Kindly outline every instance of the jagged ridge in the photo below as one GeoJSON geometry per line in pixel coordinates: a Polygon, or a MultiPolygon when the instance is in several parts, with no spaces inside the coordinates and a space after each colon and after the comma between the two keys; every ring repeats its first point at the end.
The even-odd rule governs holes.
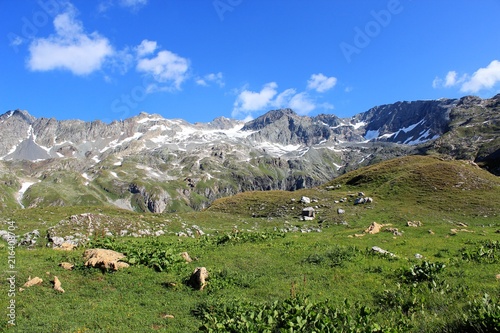
{"type": "MultiPolygon", "coordinates": [[[[0,156],[3,166],[0,170],[0,179],[17,191],[23,190],[20,200],[26,207],[50,205],[107,204],[129,209],[157,212],[180,210],[201,209],[217,198],[249,190],[294,190],[319,185],[347,171],[393,157],[434,152],[477,161],[493,172],[498,172],[499,148],[499,94],[491,99],[484,100],[473,97],[432,101],[400,102],[376,107],[350,118],[339,118],[334,115],[300,116],[290,109],[273,110],[247,123],[221,117],[209,123],[192,124],[179,119],[166,119],[158,115],[142,113],[132,118],[107,124],[100,121],[86,122],[79,120],[58,121],[54,119],[36,118],[25,111],[10,111],[0,116],[0,156]]],[[[11,191],[6,191],[0,205],[12,208],[11,191]]]]}

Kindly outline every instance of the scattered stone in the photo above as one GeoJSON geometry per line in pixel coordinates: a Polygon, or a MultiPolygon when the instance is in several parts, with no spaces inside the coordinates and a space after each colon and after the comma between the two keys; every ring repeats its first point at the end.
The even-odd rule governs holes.
{"type": "Polygon", "coordinates": [[[416,259],[422,259],[423,257],[424,256],[418,253],[416,253],[415,256],[416,259]]]}
{"type": "Polygon", "coordinates": [[[364,192],[359,192],[358,195],[360,197],[364,197],[365,196],[364,192]]]}
{"type": "Polygon", "coordinates": [[[375,234],[380,232],[381,228],[385,226],[386,225],[379,224],[375,222],[370,223],[372,224],[363,232],[370,234],[375,234]]]}
{"type": "Polygon", "coordinates": [[[497,280],[500,280],[500,274],[497,274],[496,277],[497,280]]]}
{"type": "Polygon", "coordinates": [[[374,200],[370,197],[358,197],[356,200],[355,198],[354,205],[356,205],[370,203],[374,202],[372,201],[374,200]]]}
{"type": "Polygon", "coordinates": [[[54,276],[54,282],[53,280],[54,288],[53,286],[54,290],[61,292],[62,293],[66,292],[62,289],[60,280],[59,280],[57,276],[54,276]]]}
{"type": "Polygon", "coordinates": [[[31,246],[35,244],[37,240],[40,236],[40,234],[38,230],[33,230],[33,231],[26,233],[22,236],[18,243],[20,247],[21,246],[31,246]]]}
{"type": "Polygon", "coordinates": [[[208,272],[206,268],[204,267],[197,267],[193,272],[189,280],[188,284],[194,288],[194,289],[201,290],[206,286],[206,280],[208,277],[208,272]]]}
{"type": "Polygon", "coordinates": [[[464,223],[460,222],[456,224],[458,225],[458,226],[466,228],[467,226],[468,228],[468,225],[464,223]]]}
{"type": "Polygon", "coordinates": [[[372,249],[372,251],[385,255],[388,255],[392,257],[394,257],[396,256],[392,253],[377,246],[373,246],[372,249]]]}
{"type": "Polygon", "coordinates": [[[457,229],[453,228],[455,229],[450,229],[450,233],[451,235],[455,235],[459,232],[475,233],[473,232],[475,231],[471,231],[466,229],[457,229]]]}
{"type": "Polygon", "coordinates": [[[423,225],[421,221],[407,221],[407,226],[410,227],[421,227],[423,225]]]}
{"type": "Polygon", "coordinates": [[[62,262],[58,265],[61,267],[66,270],[72,270],[74,267],[74,265],[68,262],[62,262]]]}
{"type": "Polygon", "coordinates": [[[67,251],[72,251],[75,247],[76,249],[76,245],[72,243],[68,242],[63,242],[60,246],[52,248],[56,250],[67,251]]]}
{"type": "Polygon", "coordinates": [[[183,252],[182,251],[181,256],[187,263],[188,261],[188,263],[193,261],[191,257],[189,256],[188,252],[183,252]]]}
{"type": "Polygon", "coordinates": [[[174,315],[168,314],[164,314],[162,317],[165,319],[173,319],[175,318],[174,315]]]}
{"type": "Polygon", "coordinates": [[[302,210],[302,215],[301,213],[302,220],[306,221],[310,220],[314,220],[315,216],[315,211],[313,207],[307,207],[302,210]]]}
{"type": "Polygon", "coordinates": [[[402,236],[403,234],[404,233],[400,231],[396,228],[386,228],[385,231],[390,232],[395,236],[402,236]]]}
{"type": "Polygon", "coordinates": [[[6,242],[7,242],[15,240],[17,243],[17,241],[13,233],[8,232],[10,231],[4,230],[0,230],[0,237],[6,242]]]}
{"type": "Polygon", "coordinates": [[[338,208],[337,211],[338,214],[344,214],[345,212],[345,210],[340,208],[338,208]]]}
{"type": "Polygon", "coordinates": [[[434,235],[435,234],[430,228],[428,231],[429,234],[434,235]]]}
{"type": "Polygon", "coordinates": [[[358,198],[354,201],[354,205],[364,204],[365,202],[365,198],[361,197],[359,198],[358,198]]]}
{"type": "Polygon", "coordinates": [[[103,249],[89,249],[84,252],[85,266],[90,266],[96,268],[100,268],[103,270],[120,270],[118,269],[129,267],[128,263],[118,261],[126,257],[121,253],[115,251],[103,249]]]}
{"type": "Polygon", "coordinates": [[[310,198],[306,196],[302,196],[300,202],[305,204],[309,204],[311,203],[311,199],[310,198]]]}
{"type": "Polygon", "coordinates": [[[48,241],[52,242],[52,246],[55,247],[60,247],[65,241],[63,237],[54,236],[48,239],[50,240],[48,241]]]}
{"type": "Polygon", "coordinates": [[[32,279],[29,277],[27,282],[22,286],[26,288],[36,285],[40,285],[43,281],[41,278],[37,277],[35,277],[32,279]]]}

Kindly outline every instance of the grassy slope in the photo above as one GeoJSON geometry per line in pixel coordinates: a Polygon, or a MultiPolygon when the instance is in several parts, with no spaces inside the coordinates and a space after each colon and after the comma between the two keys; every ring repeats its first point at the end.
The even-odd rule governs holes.
{"type": "MultiPolygon", "coordinates": [[[[419,289],[419,298],[425,299],[407,314],[415,317],[413,332],[432,331],[460,320],[468,301],[484,294],[500,295],[500,285],[494,276],[499,273],[497,264],[462,260],[464,252],[474,253],[486,240],[499,240],[500,182],[498,178],[464,162],[451,162],[429,157],[405,157],[358,170],[338,178],[322,187],[294,192],[249,192],[218,200],[206,212],[169,215],[138,214],[106,208],[86,207],[18,210],[2,217],[14,221],[23,232],[39,227],[42,231],[70,215],[83,212],[98,212],[133,221],[167,222],[170,234],[160,237],[161,248],[171,248],[175,252],[187,251],[199,260],[192,263],[177,265],[161,273],[140,265],[112,274],[81,268],[68,273],[57,266],[60,261],[69,261],[81,266],[83,248],[67,254],[44,248],[30,250],[18,249],[16,253],[17,287],[21,286],[29,276],[41,276],[45,283],[16,294],[17,326],[10,331],[27,332],[41,331],[50,332],[195,332],[202,322],[192,312],[201,305],[219,307],[243,300],[256,303],[285,299],[292,294],[304,294],[317,301],[328,299],[340,306],[344,298],[361,302],[379,310],[378,322],[388,324],[384,318],[399,318],[388,304],[412,298],[409,287],[396,288],[401,282],[401,271],[421,262],[413,257],[417,252],[431,262],[443,262],[448,266],[440,276],[450,287],[431,292],[425,286],[419,289]],[[205,265],[212,276],[207,289],[201,292],[192,290],[183,283],[194,268],[205,265]],[[262,232],[272,238],[253,241],[240,240],[233,233],[233,240],[220,245],[209,241],[235,229],[247,234],[247,230],[262,232]],[[317,221],[300,222],[297,218],[303,205],[299,201],[303,194],[317,200],[317,221]],[[357,237],[373,221],[389,224],[405,233],[398,238],[387,232],[357,237]],[[206,239],[179,238],[172,233],[183,229],[183,225],[197,224],[213,237],[206,239]],[[322,233],[288,233],[283,237],[273,238],[273,228],[315,226],[322,220],[322,233]],[[367,249],[376,245],[395,253],[399,259],[395,260],[368,254],[367,249]],[[359,190],[374,198],[373,204],[354,206],[353,202],[359,190]],[[54,274],[60,278],[67,293],[60,294],[52,290],[49,282],[54,274]],[[419,228],[405,227],[407,220],[420,220],[424,225],[419,228]],[[457,223],[467,223],[469,232],[450,233],[451,228],[463,229],[457,223]],[[352,254],[345,258],[336,256],[339,251],[352,254]],[[332,191],[327,187],[340,184],[341,188],[332,191]],[[337,208],[344,208],[345,214],[337,215],[337,208]],[[349,200],[343,203],[334,202],[345,197],[349,200]],[[164,318],[168,313],[176,318],[164,318]]],[[[0,263],[1,290],[7,290],[6,259],[0,263]]],[[[8,300],[7,292],[0,293],[2,309],[8,300]]],[[[125,245],[149,240],[123,239],[125,245]]],[[[7,249],[4,245],[0,250],[1,257],[7,258],[7,249]]],[[[3,315],[0,326],[5,328],[6,320],[3,315]]]]}

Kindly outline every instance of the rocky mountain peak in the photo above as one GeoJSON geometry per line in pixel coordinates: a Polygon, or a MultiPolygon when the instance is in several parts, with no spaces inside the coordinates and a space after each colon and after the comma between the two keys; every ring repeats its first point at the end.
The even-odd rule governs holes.
{"type": "Polygon", "coordinates": [[[29,124],[33,123],[36,118],[29,114],[29,112],[25,110],[15,109],[17,110],[11,110],[7,112],[0,116],[0,121],[2,122],[12,117],[12,120],[17,119],[20,121],[25,122],[29,124]]]}
{"type": "Polygon", "coordinates": [[[253,120],[246,123],[242,130],[259,130],[269,125],[274,123],[280,119],[293,117],[294,118],[298,116],[292,109],[287,108],[283,109],[272,110],[257,118],[253,120]]]}
{"type": "MultiPolygon", "coordinates": [[[[243,126],[243,121],[237,121],[239,120],[230,119],[222,116],[216,118],[207,124],[209,128],[224,130],[228,130],[233,128],[237,125],[239,125],[243,126]]],[[[194,125],[202,125],[204,124],[197,123],[194,125]]]]}
{"type": "MultiPolygon", "coordinates": [[[[273,110],[247,123],[237,120],[220,117],[208,123],[193,124],[181,119],[167,119],[157,114],[142,113],[131,118],[106,124],[100,121],[64,120],[32,117],[27,111],[16,110],[0,115],[0,179],[8,179],[4,184],[18,184],[23,190],[24,206],[63,205],[72,200],[80,204],[113,204],[123,208],[157,212],[180,209],[201,209],[218,197],[251,190],[291,190],[319,185],[349,170],[397,156],[436,152],[455,158],[473,160],[493,173],[500,174],[498,127],[500,114],[500,96],[489,99],[467,96],[459,100],[447,99],[395,103],[378,106],[349,118],[340,118],[334,115],[300,116],[290,109],[273,110]],[[67,197],[65,193],[73,193],[75,197],[67,197]]],[[[2,192],[11,193],[15,188],[4,189],[0,180],[0,208],[3,200],[2,192]]]]}

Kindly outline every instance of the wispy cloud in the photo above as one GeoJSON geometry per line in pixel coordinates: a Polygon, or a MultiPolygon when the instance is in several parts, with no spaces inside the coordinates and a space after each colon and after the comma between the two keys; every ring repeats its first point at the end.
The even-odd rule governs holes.
{"type": "Polygon", "coordinates": [[[141,7],[147,5],[148,1],[149,0],[119,0],[119,2],[120,6],[125,7],[136,9],[141,7]]]}
{"type": "Polygon", "coordinates": [[[471,75],[467,74],[467,73],[460,75],[455,71],[449,71],[444,78],[436,77],[435,78],[432,83],[433,88],[445,88],[460,87],[460,92],[467,93],[476,93],[482,90],[487,90],[493,88],[496,84],[500,82],[500,61],[494,59],[487,67],[480,68],[471,75]]]}
{"type": "Polygon", "coordinates": [[[153,58],[142,58],[138,60],[136,68],[138,71],[151,76],[159,83],[165,84],[163,88],[179,90],[181,89],[181,84],[188,78],[189,60],[167,50],[161,50],[153,58]]]}
{"type": "Polygon", "coordinates": [[[319,74],[312,74],[310,79],[308,80],[307,84],[307,88],[311,90],[315,90],[320,93],[325,92],[329,90],[335,86],[337,82],[337,78],[333,77],[328,77],[321,73],[317,73],[319,74]]]}
{"type": "Polygon", "coordinates": [[[302,93],[295,94],[290,100],[288,104],[291,109],[295,110],[298,114],[305,115],[306,115],[318,107],[316,105],[309,95],[305,92],[300,92],[302,93]]]}
{"type": "Polygon", "coordinates": [[[202,77],[198,77],[195,79],[195,83],[201,86],[208,86],[211,84],[209,83],[214,83],[218,85],[219,87],[223,87],[226,85],[225,84],[222,72],[217,72],[219,73],[211,73],[206,75],[202,77]]]}
{"type": "Polygon", "coordinates": [[[98,4],[97,9],[97,11],[102,14],[106,12],[117,3],[120,7],[128,9],[134,12],[138,11],[141,8],[148,4],[148,0],[103,0],[98,4]]]}
{"type": "Polygon", "coordinates": [[[102,36],[97,32],[93,32],[89,34],[84,31],[83,25],[80,21],[76,19],[76,11],[72,6],[67,11],[56,16],[53,21],[55,33],[46,38],[38,38],[33,40],[29,47],[29,57],[27,63],[29,69],[35,71],[48,71],[56,69],[68,70],[76,75],[87,75],[100,69],[103,65],[107,58],[111,57],[115,52],[108,39],[102,36]]]}

